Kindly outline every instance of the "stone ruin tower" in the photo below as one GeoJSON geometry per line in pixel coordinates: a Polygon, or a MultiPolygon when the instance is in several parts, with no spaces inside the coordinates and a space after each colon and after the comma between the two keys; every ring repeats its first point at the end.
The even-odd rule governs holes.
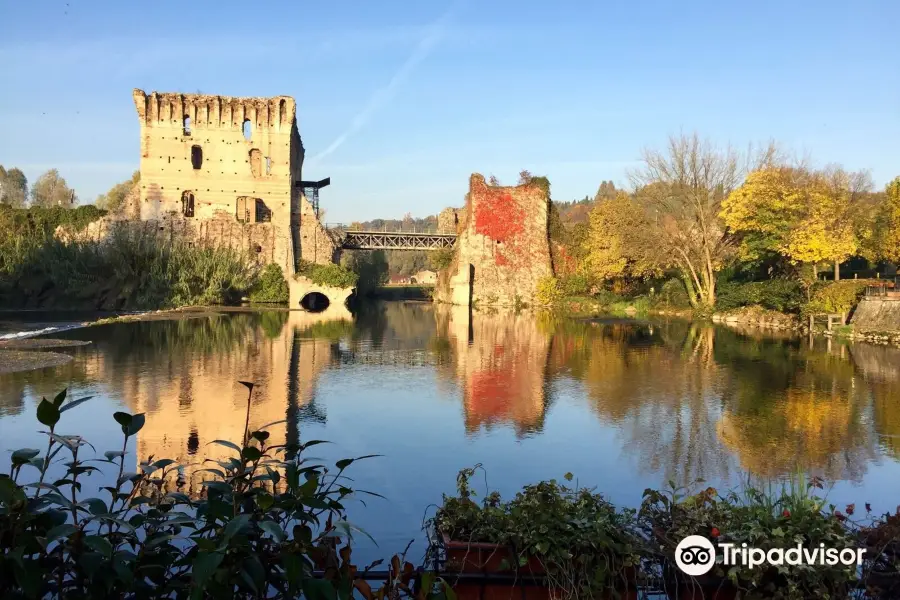
{"type": "Polygon", "coordinates": [[[198,243],[225,245],[247,251],[261,262],[279,264],[287,277],[294,273],[299,259],[320,263],[332,262],[336,257],[336,245],[319,222],[312,206],[303,195],[300,186],[304,149],[297,127],[295,101],[292,97],[242,98],[215,95],[145,92],[135,88],[133,97],[140,123],[141,156],[140,161],[140,197],[131,209],[132,217],[152,224],[157,231],[198,243]]]}

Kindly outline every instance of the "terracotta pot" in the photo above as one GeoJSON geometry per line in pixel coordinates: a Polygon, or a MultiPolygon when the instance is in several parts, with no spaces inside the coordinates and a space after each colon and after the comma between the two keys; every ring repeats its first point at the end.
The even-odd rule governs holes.
{"type": "MultiPolygon", "coordinates": [[[[539,559],[531,555],[524,566],[518,567],[518,557],[509,546],[489,543],[456,541],[443,536],[444,546],[447,552],[447,560],[443,576],[451,584],[459,600],[549,600],[551,593],[549,586],[523,582],[515,583],[506,583],[455,581],[454,574],[491,574],[527,577],[541,577],[547,573],[539,559]],[[505,559],[508,568],[500,568],[505,559]]],[[[617,600],[638,600],[638,594],[636,589],[620,593],[617,600]]],[[[632,567],[625,575],[626,581],[636,582],[636,572],[632,567]]]]}
{"type": "Polygon", "coordinates": [[[539,575],[546,574],[543,566],[537,558],[530,556],[525,566],[518,567],[518,558],[509,546],[497,544],[477,542],[467,542],[451,540],[445,535],[444,544],[447,554],[446,571],[453,573],[515,573],[539,575]],[[504,559],[509,567],[504,569],[502,564],[504,559]]]}

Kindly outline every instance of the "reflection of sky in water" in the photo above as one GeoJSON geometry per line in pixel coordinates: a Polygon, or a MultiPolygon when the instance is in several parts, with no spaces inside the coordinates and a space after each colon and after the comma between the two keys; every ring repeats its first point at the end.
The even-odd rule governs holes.
{"type": "MultiPolygon", "coordinates": [[[[453,491],[457,470],[481,462],[490,487],[510,498],[522,484],[573,473],[583,485],[595,486],[618,504],[637,506],[644,489],[704,477],[712,486],[739,486],[747,469],[784,477],[799,464],[840,479],[828,496],[836,505],[870,502],[879,510],[893,509],[900,497],[900,439],[900,380],[896,350],[868,347],[807,349],[805,341],[761,341],[726,331],[660,323],[652,329],[620,324],[546,323],[524,316],[476,315],[470,330],[467,312],[396,302],[366,311],[353,325],[300,313],[239,314],[209,319],[112,325],[69,332],[60,337],[93,340],[92,346],[66,350],[76,357],[68,366],[0,377],[0,469],[7,470],[10,449],[45,446],[33,415],[37,400],[69,385],[71,397],[96,396],[92,401],[64,415],[59,432],[83,434],[101,452],[121,447],[121,434],[111,415],[115,410],[147,411],[149,424],[129,449],[132,470],[135,451],[190,462],[213,456],[220,447],[208,445],[214,438],[240,439],[246,397],[237,379],[257,381],[252,420],[257,425],[290,416],[293,423],[273,428],[273,438],[325,439],[334,443],[314,447],[311,454],[330,460],[373,453],[385,455],[350,467],[354,487],[381,493],[387,500],[360,495],[368,507],[355,506],[349,517],[378,539],[380,551],[361,541],[360,560],[401,550],[412,537],[422,549],[420,526],[427,507],[453,491]]],[[[85,491],[107,483],[95,475],[85,491]]],[[[483,490],[483,474],[478,472],[475,489],[483,490]]]]}

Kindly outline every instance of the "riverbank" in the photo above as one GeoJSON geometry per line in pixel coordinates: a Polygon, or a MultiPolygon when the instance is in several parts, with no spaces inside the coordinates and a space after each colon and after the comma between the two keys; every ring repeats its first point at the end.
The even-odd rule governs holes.
{"type": "MultiPolygon", "coordinates": [[[[611,301],[602,297],[568,297],[555,308],[566,317],[577,318],[595,318],[607,315],[632,318],[661,317],[713,323],[742,331],[749,327],[765,332],[793,333],[799,335],[809,335],[810,331],[807,320],[800,315],[772,310],[758,305],[746,306],[735,309],[715,312],[710,315],[699,314],[693,310],[662,305],[654,306],[648,297],[631,299],[617,298],[611,301]]],[[[811,333],[816,336],[821,336],[875,344],[900,346],[900,330],[859,330],[851,324],[829,328],[823,325],[816,325],[811,333]]]]}

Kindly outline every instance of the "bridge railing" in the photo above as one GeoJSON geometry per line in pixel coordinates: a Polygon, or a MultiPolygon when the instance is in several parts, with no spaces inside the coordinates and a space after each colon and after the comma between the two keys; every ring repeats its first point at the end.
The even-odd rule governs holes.
{"type": "Polygon", "coordinates": [[[436,225],[425,226],[405,225],[390,225],[386,224],[381,227],[375,227],[371,226],[365,227],[358,223],[325,223],[326,229],[337,231],[354,232],[373,232],[396,233],[418,233],[427,234],[456,233],[440,231],[436,225]]]}

